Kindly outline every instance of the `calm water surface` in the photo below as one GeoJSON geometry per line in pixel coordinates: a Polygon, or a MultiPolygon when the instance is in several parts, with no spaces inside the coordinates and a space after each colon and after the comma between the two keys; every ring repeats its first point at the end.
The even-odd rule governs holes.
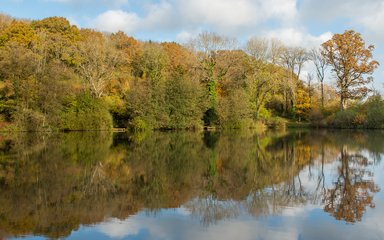
{"type": "Polygon", "coordinates": [[[71,133],[48,136],[27,135],[14,137],[0,137],[0,239],[162,239],[365,239],[384,239],[384,196],[381,190],[384,186],[384,131],[290,131],[259,134],[238,132],[230,133],[200,133],[176,132],[144,134],[131,136],[125,134],[71,133]]]}

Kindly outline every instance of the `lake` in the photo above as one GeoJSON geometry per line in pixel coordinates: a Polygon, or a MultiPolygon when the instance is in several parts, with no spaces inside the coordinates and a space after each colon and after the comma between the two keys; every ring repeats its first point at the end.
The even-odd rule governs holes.
{"type": "Polygon", "coordinates": [[[130,135],[126,133],[79,132],[48,135],[26,134],[20,136],[0,137],[0,239],[49,239],[54,238],[77,239],[288,239],[384,239],[384,196],[382,190],[384,186],[384,131],[339,131],[335,130],[297,131],[256,133],[250,132],[159,132],[130,135]]]}

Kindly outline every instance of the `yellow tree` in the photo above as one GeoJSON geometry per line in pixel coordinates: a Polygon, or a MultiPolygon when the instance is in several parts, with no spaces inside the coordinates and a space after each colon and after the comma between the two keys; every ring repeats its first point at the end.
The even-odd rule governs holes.
{"type": "Polygon", "coordinates": [[[370,90],[365,86],[374,80],[371,76],[365,77],[367,75],[371,75],[378,66],[378,62],[372,59],[372,51],[374,50],[374,46],[370,45],[366,47],[365,43],[360,34],[352,30],[348,30],[341,34],[336,34],[328,41],[322,44],[322,53],[328,64],[332,67],[332,71],[335,75],[337,82],[338,93],[340,97],[340,104],[341,110],[345,110],[348,99],[358,99],[364,97],[370,90]]]}
{"type": "Polygon", "coordinates": [[[304,83],[299,83],[297,88],[296,91],[296,103],[295,108],[298,119],[299,119],[300,122],[302,119],[307,120],[311,109],[311,101],[309,93],[308,95],[308,90],[306,90],[304,85],[302,84],[304,83]]]}
{"type": "Polygon", "coordinates": [[[76,45],[80,40],[81,36],[79,31],[77,27],[71,24],[67,19],[60,17],[50,17],[38,21],[34,21],[30,24],[40,38],[39,44],[35,47],[39,50],[39,54],[43,56],[43,60],[42,64],[44,65],[53,60],[59,60],[69,66],[74,66],[78,64],[78,57],[76,50],[76,45]]]}
{"type": "Polygon", "coordinates": [[[78,53],[80,53],[81,59],[79,65],[78,63],[77,72],[84,81],[86,86],[88,87],[95,98],[101,98],[105,93],[106,87],[109,81],[111,81],[114,77],[116,67],[120,64],[121,58],[120,54],[116,50],[110,39],[103,35],[102,33],[87,29],[80,30],[83,40],[78,45],[78,53]]]}
{"type": "Polygon", "coordinates": [[[282,68],[279,68],[275,63],[276,54],[280,54],[283,48],[276,40],[269,41],[265,39],[252,38],[246,43],[245,50],[248,55],[249,55],[247,68],[245,75],[249,89],[251,103],[255,113],[255,118],[258,119],[260,111],[266,102],[271,98],[278,86],[278,79],[280,79],[283,74],[282,68]]]}

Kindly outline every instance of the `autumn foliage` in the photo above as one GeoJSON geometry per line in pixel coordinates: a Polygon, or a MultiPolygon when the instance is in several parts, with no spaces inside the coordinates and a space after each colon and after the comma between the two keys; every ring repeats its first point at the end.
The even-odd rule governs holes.
{"type": "Polygon", "coordinates": [[[336,77],[338,93],[340,97],[340,106],[343,111],[347,106],[347,100],[352,99],[360,99],[368,94],[370,90],[367,86],[367,84],[372,82],[373,78],[370,76],[379,64],[376,60],[372,60],[374,47],[373,45],[366,46],[364,41],[359,33],[350,30],[345,32],[342,34],[335,34],[332,39],[322,44],[323,50],[323,54],[328,63],[332,67],[332,71],[336,77]]]}
{"type": "MultiPolygon", "coordinates": [[[[1,14],[0,22],[0,121],[10,123],[10,130],[46,131],[79,128],[73,121],[78,118],[84,128],[109,129],[115,127],[141,128],[160,129],[177,129],[209,127],[230,128],[250,128],[262,123],[271,126],[281,117],[294,121],[315,121],[323,125],[336,123],[338,118],[335,100],[338,95],[342,109],[369,95],[370,91],[367,84],[372,82],[371,75],[379,63],[372,59],[373,45],[366,46],[359,33],[347,31],[343,34],[335,34],[333,38],[322,45],[322,50],[310,51],[301,47],[290,47],[278,40],[251,38],[242,48],[234,39],[207,32],[200,33],[184,45],[172,42],[138,41],[122,32],[108,34],[89,29],[80,29],[62,17],[52,17],[34,21],[17,20],[1,14]],[[319,85],[314,78],[305,78],[302,73],[304,67],[312,62],[316,65],[319,85]],[[324,82],[326,65],[329,65],[337,83],[336,88],[324,82]]],[[[358,118],[360,126],[369,126],[367,118],[373,114],[367,113],[358,118]]]]}

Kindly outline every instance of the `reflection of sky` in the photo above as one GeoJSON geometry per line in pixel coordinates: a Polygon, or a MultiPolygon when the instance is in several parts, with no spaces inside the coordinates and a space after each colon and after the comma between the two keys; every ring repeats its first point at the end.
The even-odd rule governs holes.
{"type": "Polygon", "coordinates": [[[188,239],[273,239],[341,239],[381,239],[384,235],[384,230],[378,225],[384,213],[383,205],[382,204],[373,211],[369,211],[363,222],[354,225],[338,222],[318,208],[313,209],[305,207],[304,209],[289,209],[290,213],[279,216],[275,216],[262,218],[252,218],[245,216],[241,216],[236,219],[222,221],[215,225],[205,227],[200,224],[199,220],[178,211],[162,210],[158,216],[151,216],[141,213],[126,220],[109,219],[105,222],[93,227],[83,228],[73,234],[70,238],[75,239],[85,237],[89,239],[188,239]],[[296,210],[295,214],[291,213],[296,210]]]}
{"type": "MultiPolygon", "coordinates": [[[[303,206],[282,206],[277,215],[254,217],[249,215],[245,208],[241,208],[239,216],[229,219],[222,220],[208,226],[202,224],[201,219],[192,214],[185,206],[174,209],[162,209],[154,214],[144,210],[135,215],[123,220],[112,218],[93,226],[83,226],[71,234],[68,239],[116,239],[139,240],[156,239],[163,240],[184,239],[188,240],[201,239],[269,239],[274,240],[295,239],[300,240],[309,239],[313,240],[322,239],[384,239],[384,225],[382,221],[384,214],[384,194],[382,190],[374,196],[375,208],[367,207],[362,221],[354,224],[347,224],[343,221],[338,221],[323,210],[321,205],[308,203],[303,206]]],[[[317,179],[321,165],[317,160],[311,167],[307,166],[299,173],[300,180],[305,191],[313,192],[317,185],[317,179]]],[[[325,185],[330,187],[337,176],[337,169],[340,163],[336,161],[324,166],[325,178],[325,185]]],[[[384,186],[384,163],[380,163],[367,168],[374,171],[373,181],[383,190],[384,186]]],[[[363,155],[368,156],[364,151],[363,155]]]]}
{"type": "MultiPolygon", "coordinates": [[[[307,204],[303,206],[293,207],[283,207],[281,212],[275,216],[252,217],[243,210],[237,218],[222,220],[212,225],[204,226],[198,217],[193,216],[184,206],[176,209],[164,209],[152,215],[147,212],[143,211],[125,220],[109,219],[97,225],[89,227],[83,227],[71,235],[70,239],[88,238],[99,239],[184,239],[188,240],[197,239],[268,239],[274,240],[295,239],[300,240],[309,239],[313,240],[322,239],[384,239],[384,226],[381,222],[384,212],[384,195],[382,191],[375,195],[376,208],[367,208],[362,221],[354,224],[347,224],[343,221],[338,221],[324,211],[320,205],[307,204]]],[[[311,169],[312,177],[309,173],[309,168],[307,167],[301,171],[300,176],[304,189],[311,191],[316,187],[316,173],[319,169],[317,163],[311,169]]],[[[375,171],[374,178],[375,182],[383,189],[384,183],[384,164],[379,164],[371,168],[375,171]]],[[[336,176],[337,162],[325,165],[326,185],[330,185],[336,176]]]]}

